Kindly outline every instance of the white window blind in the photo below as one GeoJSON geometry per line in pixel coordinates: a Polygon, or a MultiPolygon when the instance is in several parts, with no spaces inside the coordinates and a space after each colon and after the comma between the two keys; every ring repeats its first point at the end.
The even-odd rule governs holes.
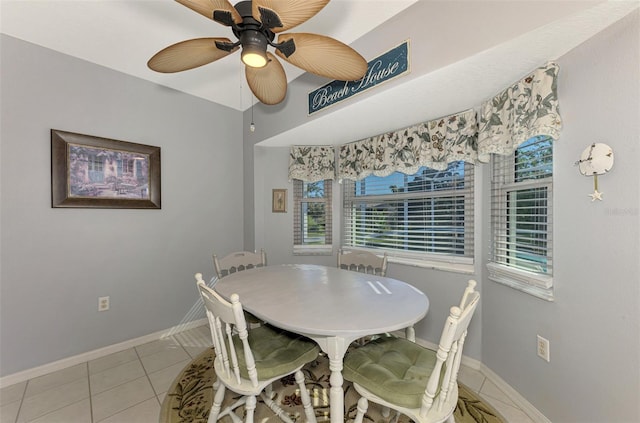
{"type": "Polygon", "coordinates": [[[390,256],[415,258],[419,257],[430,260],[441,260],[449,262],[468,262],[473,259],[474,236],[473,201],[473,190],[474,178],[473,165],[460,161],[450,163],[446,170],[440,171],[422,166],[414,176],[396,172],[386,177],[370,176],[358,181],[347,180],[343,181],[343,245],[388,251],[390,256]]]}
{"type": "Polygon", "coordinates": [[[489,265],[490,277],[500,282],[509,280],[517,285],[530,285],[545,289],[552,288],[553,261],[552,234],[553,219],[552,206],[552,139],[548,136],[536,136],[524,142],[514,153],[507,156],[494,156],[492,172],[492,227],[493,233],[492,264],[489,265]]]}
{"type": "Polygon", "coordinates": [[[294,246],[323,246],[332,244],[332,221],[331,214],[332,180],[323,180],[315,182],[307,182],[294,178],[294,246]]]}

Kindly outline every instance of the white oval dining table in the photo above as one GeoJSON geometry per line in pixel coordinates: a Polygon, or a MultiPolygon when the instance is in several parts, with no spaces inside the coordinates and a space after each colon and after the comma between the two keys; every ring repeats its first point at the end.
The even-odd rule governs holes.
{"type": "Polygon", "coordinates": [[[407,283],[398,280],[331,267],[305,264],[273,265],[233,273],[217,281],[213,287],[219,294],[228,299],[234,293],[238,294],[244,309],[271,325],[312,338],[328,356],[331,371],[330,382],[330,414],[332,423],[344,423],[344,399],[342,370],[344,356],[350,343],[359,338],[408,328],[423,318],[429,310],[429,300],[425,294],[407,283]]]}

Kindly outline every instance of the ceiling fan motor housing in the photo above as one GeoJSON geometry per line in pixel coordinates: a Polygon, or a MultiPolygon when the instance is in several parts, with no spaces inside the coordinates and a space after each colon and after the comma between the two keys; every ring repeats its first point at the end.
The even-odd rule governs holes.
{"type": "MultiPolygon", "coordinates": [[[[266,51],[267,44],[279,50],[288,57],[295,52],[295,44],[292,39],[282,43],[277,44],[273,42],[276,34],[270,29],[284,26],[283,25],[280,18],[274,11],[268,9],[260,8],[261,14],[261,22],[257,21],[252,14],[252,1],[241,1],[234,6],[242,18],[242,23],[238,24],[233,23],[229,14],[229,20],[233,33],[239,40],[243,47],[249,45],[262,50],[266,51]]],[[[214,14],[214,20],[217,20],[215,13],[214,14]]],[[[224,22],[220,22],[224,24],[227,20],[225,17],[224,22]]]]}

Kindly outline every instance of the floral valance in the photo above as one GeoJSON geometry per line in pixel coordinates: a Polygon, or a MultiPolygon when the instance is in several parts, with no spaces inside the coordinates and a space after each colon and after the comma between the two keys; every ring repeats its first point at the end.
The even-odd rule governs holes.
{"type": "Polygon", "coordinates": [[[478,160],[482,162],[488,162],[491,153],[505,155],[513,153],[521,143],[536,135],[548,135],[554,139],[558,139],[562,123],[559,112],[556,84],[559,67],[556,63],[550,63],[545,66],[537,69],[529,75],[482,104],[480,115],[478,142],[478,160]]]}
{"type": "Polygon", "coordinates": [[[333,146],[292,146],[290,151],[289,170],[289,179],[298,179],[309,182],[314,182],[326,179],[335,179],[335,154],[333,146]]]}
{"type": "Polygon", "coordinates": [[[400,130],[372,137],[345,145],[339,147],[338,179],[358,180],[370,175],[387,176],[397,171],[409,174],[416,173],[422,165],[438,170],[445,170],[450,162],[461,160],[473,163],[477,157],[477,128],[476,115],[473,109],[416,125],[400,130]]]}
{"type": "MultiPolygon", "coordinates": [[[[559,113],[557,89],[558,64],[550,63],[512,85],[481,105],[478,123],[475,110],[469,110],[337,147],[338,159],[337,178],[359,180],[371,175],[385,177],[397,171],[414,175],[422,165],[437,170],[445,170],[449,163],[460,160],[472,163],[489,161],[491,154],[509,155],[513,153],[521,143],[535,136],[546,135],[558,140],[562,123],[559,113]]],[[[336,175],[335,153],[333,146],[295,146],[290,149],[289,178],[313,182],[325,179],[333,179],[336,175]]]]}

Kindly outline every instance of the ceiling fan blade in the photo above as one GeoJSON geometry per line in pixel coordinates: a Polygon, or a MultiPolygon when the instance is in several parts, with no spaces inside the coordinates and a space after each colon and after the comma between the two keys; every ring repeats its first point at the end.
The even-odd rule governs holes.
{"type": "Polygon", "coordinates": [[[230,43],[229,38],[214,38],[201,38],[188,40],[177,43],[167,47],[155,54],[148,62],[148,67],[155,71],[165,73],[172,73],[192,69],[210,63],[226,56],[239,49],[239,46],[234,48],[229,51],[221,50],[216,47],[216,41],[226,43],[230,43]]]}
{"type": "Polygon", "coordinates": [[[275,33],[283,32],[305,22],[316,14],[325,6],[329,3],[329,0],[252,0],[252,16],[257,20],[261,22],[261,17],[260,8],[264,8],[270,10],[278,15],[283,25],[282,27],[270,28],[275,33]]]}
{"type": "Polygon", "coordinates": [[[233,5],[227,0],[175,0],[179,3],[199,13],[208,18],[213,20],[214,11],[226,12],[230,13],[234,22],[238,24],[242,22],[242,18],[233,5]]]}
{"type": "Polygon", "coordinates": [[[285,72],[282,65],[273,54],[267,52],[268,61],[267,65],[261,68],[245,67],[245,73],[248,84],[254,95],[263,103],[269,105],[274,105],[283,101],[286,95],[287,89],[287,81],[285,72]]]}
{"type": "Polygon", "coordinates": [[[346,81],[352,81],[362,79],[367,71],[368,65],[366,60],[352,48],[341,42],[330,37],[315,34],[303,33],[289,33],[279,35],[278,44],[292,40],[295,44],[295,51],[288,57],[276,48],[276,54],[283,59],[296,66],[311,73],[331,79],[346,81]]]}

